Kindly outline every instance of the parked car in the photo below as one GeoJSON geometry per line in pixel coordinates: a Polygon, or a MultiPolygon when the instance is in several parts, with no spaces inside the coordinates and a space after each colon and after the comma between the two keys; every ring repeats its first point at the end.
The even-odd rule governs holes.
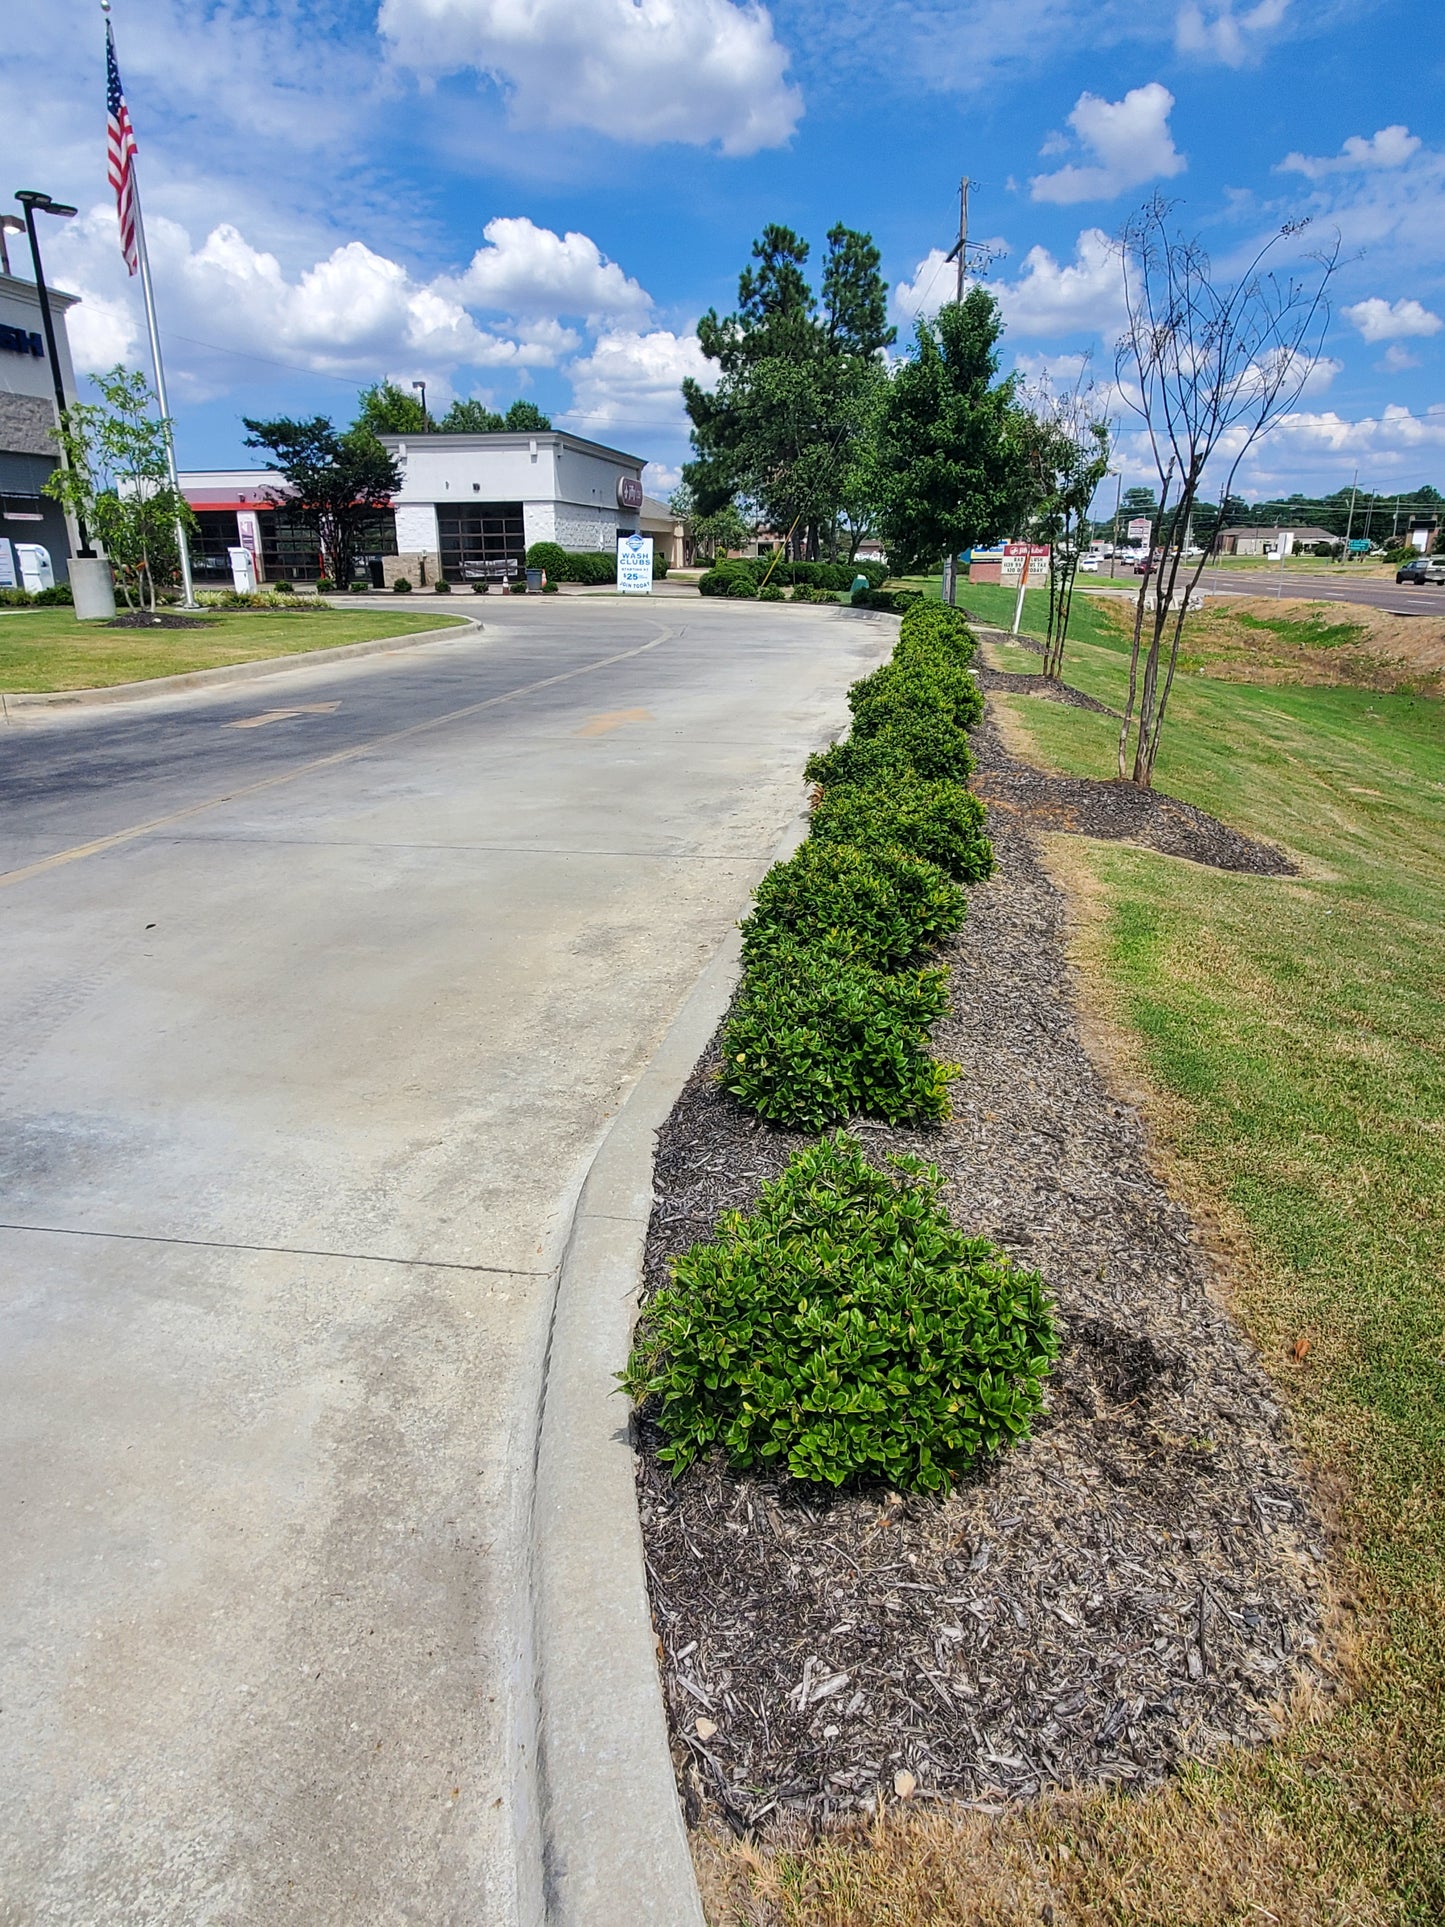
{"type": "Polygon", "coordinates": [[[1142,556],[1133,563],[1132,568],[1133,573],[1147,576],[1155,569],[1155,559],[1151,556],[1142,556]]]}
{"type": "Polygon", "coordinates": [[[1418,556],[1398,568],[1395,579],[1397,584],[1434,585],[1445,585],[1445,555],[1418,556]]]}
{"type": "Polygon", "coordinates": [[[1097,554],[1090,554],[1081,558],[1078,566],[1081,572],[1095,573],[1100,571],[1101,559],[1097,554]]]}

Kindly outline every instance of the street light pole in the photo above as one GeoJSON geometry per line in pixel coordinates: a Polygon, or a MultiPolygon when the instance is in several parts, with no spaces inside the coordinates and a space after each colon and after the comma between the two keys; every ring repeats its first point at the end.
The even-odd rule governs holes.
{"type": "Polygon", "coordinates": [[[12,215],[0,215],[0,273],[7,277],[11,277],[12,271],[8,254],[7,233],[21,233],[25,231],[25,224],[20,218],[12,215]]]}
{"type": "Polygon", "coordinates": [[[415,389],[420,391],[421,403],[423,418],[423,432],[429,432],[429,419],[426,402],[426,384],[424,380],[414,380],[411,385],[415,389]]]}
{"type": "MultiPolygon", "coordinates": [[[[24,219],[31,255],[47,351],[50,361],[58,417],[57,426],[63,429],[67,406],[52,314],[34,219],[36,209],[64,218],[71,218],[78,212],[74,206],[57,203],[48,195],[34,190],[21,190],[14,196],[24,209],[24,219]]],[[[75,518],[80,540],[79,556],[86,559],[94,556],[83,516],[76,510],[75,518]]],[[[64,442],[61,443],[61,460],[65,460],[64,442]]]]}

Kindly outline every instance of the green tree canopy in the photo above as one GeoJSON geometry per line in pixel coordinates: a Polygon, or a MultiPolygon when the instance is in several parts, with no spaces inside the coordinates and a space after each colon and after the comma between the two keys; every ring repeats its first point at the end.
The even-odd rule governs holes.
{"type": "Polygon", "coordinates": [[[945,305],[934,321],[918,318],[913,356],[893,373],[880,411],[877,442],[880,506],[878,524],[892,567],[900,572],[933,569],[945,555],[993,542],[1010,533],[1030,506],[1031,497],[1013,376],[998,381],[997,343],[1003,328],[996,302],[985,289],[975,286],[961,303],[945,305]]]}
{"type": "Polygon", "coordinates": [[[266,450],[273,457],[267,465],[285,479],[289,492],[276,491],[273,500],[299,516],[315,537],[325,573],[341,585],[350,582],[366,530],[379,509],[387,507],[401,480],[397,466],[370,428],[359,425],[339,434],[329,419],[319,416],[307,419],[277,418],[266,420],[244,418],[247,446],[266,450]]]}
{"type": "Polygon", "coordinates": [[[388,379],[374,384],[362,390],[358,398],[358,410],[353,426],[369,430],[373,435],[390,434],[419,434],[425,432],[429,425],[418,396],[407,392],[388,379]]]}
{"type": "Polygon", "coordinates": [[[886,292],[872,238],[838,224],[828,233],[819,299],[807,277],[809,244],[786,226],[766,226],[739,280],[737,309],[722,319],[711,309],[698,324],[702,353],[718,365],[718,380],[711,390],[692,378],[682,384],[695,454],[684,473],[699,514],[708,516],[745,501],[771,529],[803,531],[795,546],[815,556],[823,546],[836,553],[845,495],[856,511],[861,470],[854,457],[868,430],[882,369],[880,354],[896,337],[886,322],[886,292]]]}
{"type": "Polygon", "coordinates": [[[420,400],[388,379],[362,390],[358,398],[358,413],[352,426],[378,436],[384,434],[538,432],[551,431],[551,420],[534,402],[521,399],[514,401],[503,415],[475,398],[454,400],[440,421],[424,415],[420,400]]]}

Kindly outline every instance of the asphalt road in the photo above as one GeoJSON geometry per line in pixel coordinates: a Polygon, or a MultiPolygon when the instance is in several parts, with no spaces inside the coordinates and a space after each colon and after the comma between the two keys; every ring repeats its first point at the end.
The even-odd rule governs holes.
{"type": "MultiPolygon", "coordinates": [[[[1318,574],[1302,570],[1282,572],[1265,568],[1260,570],[1205,569],[1200,585],[1205,591],[1254,597],[1275,597],[1357,604],[1405,615],[1445,617],[1445,588],[1400,584],[1375,578],[1353,580],[1323,571],[1318,574]]],[[[1112,585],[1106,574],[1081,578],[1081,586],[1103,588],[1113,586],[1137,592],[1138,577],[1121,575],[1112,585]]]]}
{"type": "Polygon", "coordinates": [[[493,614],[485,635],[129,708],[42,719],[0,734],[0,1173],[0,1625],[0,1919],[13,1924],[510,1923],[527,1916],[537,1870],[518,1864],[527,1825],[526,1515],[537,1398],[559,1243],[591,1152],[801,806],[800,764],[844,719],[844,687],[882,652],[883,626],[826,611],[578,601],[493,614]]]}

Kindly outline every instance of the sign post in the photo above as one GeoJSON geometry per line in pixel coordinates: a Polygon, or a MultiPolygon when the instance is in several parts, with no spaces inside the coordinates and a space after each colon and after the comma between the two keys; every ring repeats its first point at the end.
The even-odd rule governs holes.
{"type": "Polygon", "coordinates": [[[650,594],[652,590],[653,542],[651,537],[632,533],[617,536],[617,590],[625,594],[650,594]]]}

